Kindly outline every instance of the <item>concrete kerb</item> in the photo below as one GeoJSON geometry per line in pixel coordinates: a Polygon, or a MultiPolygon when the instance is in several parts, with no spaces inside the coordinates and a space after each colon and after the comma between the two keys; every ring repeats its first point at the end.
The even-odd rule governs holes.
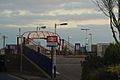
{"type": "Polygon", "coordinates": [[[9,72],[11,73],[7,73],[9,74],[20,78],[25,80],[29,80],[27,78],[21,75],[21,73],[17,74],[19,73],[9,72]]]}
{"type": "Polygon", "coordinates": [[[8,74],[13,75],[20,78],[24,80],[48,80],[50,79],[41,78],[43,77],[29,75],[22,73],[16,73],[12,72],[8,74]]]}

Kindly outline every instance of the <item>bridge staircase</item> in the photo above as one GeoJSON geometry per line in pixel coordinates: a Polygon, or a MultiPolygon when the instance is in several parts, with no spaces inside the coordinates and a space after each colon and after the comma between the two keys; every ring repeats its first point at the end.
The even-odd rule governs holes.
{"type": "Polygon", "coordinates": [[[25,45],[32,49],[36,51],[37,52],[44,54],[48,53],[47,52],[47,51],[51,51],[41,45],[40,46],[39,42],[37,42],[33,40],[28,44],[25,45]]]}
{"type": "Polygon", "coordinates": [[[67,54],[75,54],[75,46],[66,40],[64,38],[63,42],[64,40],[63,44],[64,42],[63,46],[64,44],[63,49],[63,50],[66,49],[67,50],[67,54]]]}
{"type": "Polygon", "coordinates": [[[50,58],[46,56],[41,53],[39,53],[32,49],[27,46],[24,46],[23,49],[23,56],[29,61],[36,67],[41,70],[42,70],[42,71],[46,76],[50,78],[51,77],[52,69],[51,71],[52,67],[52,62],[50,58]]]}
{"type": "Polygon", "coordinates": [[[36,43],[38,45],[37,43],[33,41],[33,42],[31,43],[35,45],[23,45],[23,56],[36,67],[40,70],[49,78],[51,78],[52,70],[52,60],[44,54],[46,50],[45,48],[39,45],[38,47],[37,45],[37,47],[41,48],[41,51],[36,50],[36,46],[36,43]]]}

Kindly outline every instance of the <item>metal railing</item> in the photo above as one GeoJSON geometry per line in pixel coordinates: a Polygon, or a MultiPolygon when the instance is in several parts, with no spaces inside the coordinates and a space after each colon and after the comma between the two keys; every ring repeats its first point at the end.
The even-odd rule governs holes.
{"type": "Polygon", "coordinates": [[[51,76],[52,72],[51,68],[52,70],[52,62],[50,58],[42,54],[37,54],[39,53],[34,50],[26,46],[24,46],[23,49],[23,54],[28,58],[39,67],[43,70],[49,75],[51,76]]]}
{"type": "Polygon", "coordinates": [[[67,52],[69,52],[69,54],[74,54],[75,52],[75,46],[66,40],[64,40],[64,48],[67,48],[67,52]]]}
{"type": "Polygon", "coordinates": [[[50,51],[48,49],[39,44],[39,43],[32,40],[29,42],[30,43],[25,45],[32,49],[40,53],[46,54],[47,51],[50,51]]]}

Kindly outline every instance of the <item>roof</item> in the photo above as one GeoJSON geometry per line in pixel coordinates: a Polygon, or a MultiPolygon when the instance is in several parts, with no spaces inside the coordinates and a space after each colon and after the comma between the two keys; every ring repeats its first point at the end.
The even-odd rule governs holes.
{"type": "Polygon", "coordinates": [[[46,39],[48,35],[49,36],[58,36],[59,40],[60,38],[60,36],[59,35],[52,32],[46,31],[30,31],[23,33],[23,35],[22,36],[28,39],[30,38],[33,39],[46,39]]]}

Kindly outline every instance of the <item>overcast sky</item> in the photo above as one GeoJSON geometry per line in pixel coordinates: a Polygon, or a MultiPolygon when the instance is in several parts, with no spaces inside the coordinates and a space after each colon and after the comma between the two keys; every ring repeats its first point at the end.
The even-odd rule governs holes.
{"type": "MultiPolygon", "coordinates": [[[[0,0],[0,31],[4,34],[6,34],[10,36],[9,31],[10,33],[12,29],[9,28],[13,28],[14,29],[13,34],[17,34],[17,27],[34,27],[38,25],[45,25],[50,28],[53,28],[55,23],[59,23],[66,22],[69,24],[66,26],[58,26],[58,31],[61,35],[62,36],[67,39],[67,37],[68,35],[72,35],[73,36],[73,40],[71,39],[73,43],[77,42],[84,42],[79,40],[81,39],[76,36],[81,35],[80,36],[84,34],[84,32],[81,32],[80,30],[81,26],[83,28],[91,28],[91,30],[90,32],[94,34],[95,38],[95,42],[109,42],[113,41],[110,29],[108,29],[109,27],[109,23],[108,19],[98,8],[92,1],[93,0],[0,0]],[[68,30],[68,34],[67,34],[66,34],[62,31],[67,30],[68,30]],[[108,37],[107,40],[105,39],[106,35],[108,37]],[[104,34],[102,33],[106,34],[104,36],[99,34],[104,34]],[[78,31],[78,33],[77,34],[76,31],[77,29],[78,31]],[[63,29],[65,28],[70,28],[68,29],[63,29]],[[80,32],[80,34],[79,34],[79,30],[80,32]],[[63,36],[64,35],[66,36],[63,36]],[[101,37],[98,37],[99,36],[101,37]]],[[[84,40],[84,37],[83,38],[84,40]]]]}

